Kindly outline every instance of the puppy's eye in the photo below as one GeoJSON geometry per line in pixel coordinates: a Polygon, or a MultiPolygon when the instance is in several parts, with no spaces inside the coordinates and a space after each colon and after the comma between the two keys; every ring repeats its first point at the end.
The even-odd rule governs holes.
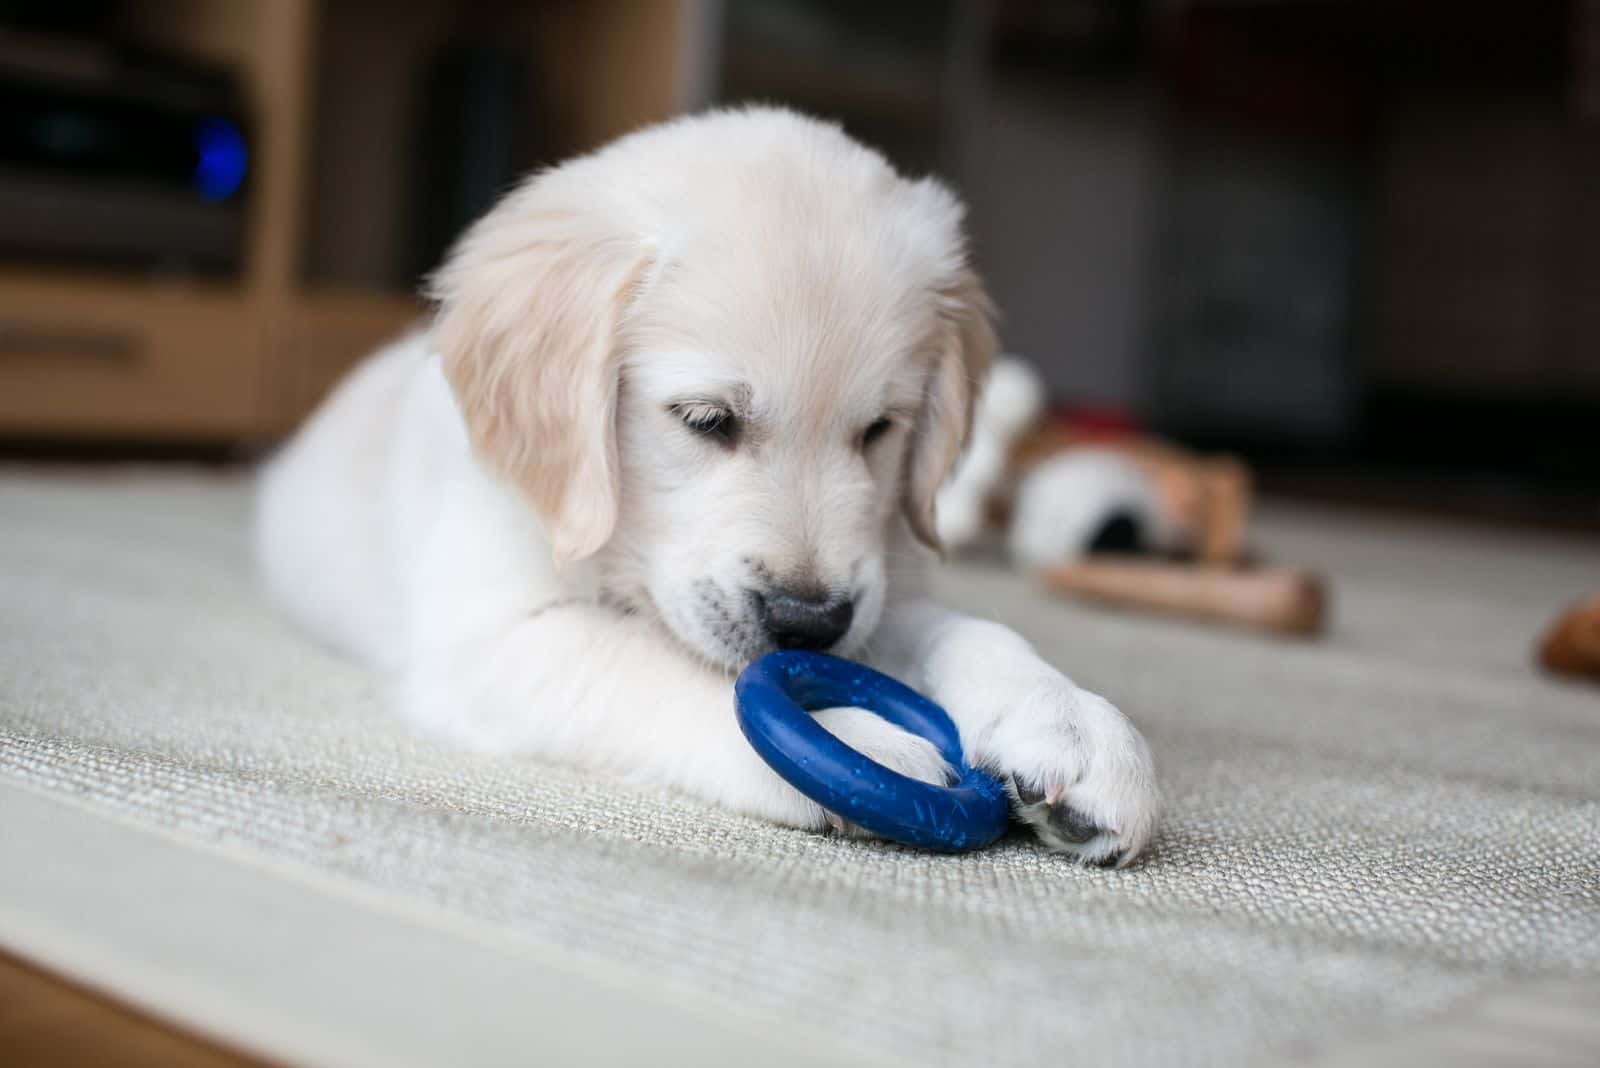
{"type": "Polygon", "coordinates": [[[886,434],[893,426],[892,420],[887,417],[881,417],[868,426],[862,434],[861,443],[863,448],[869,448],[886,434]]]}
{"type": "Polygon", "coordinates": [[[686,403],[672,406],[672,411],[687,428],[695,433],[724,445],[732,445],[737,438],[739,421],[730,411],[717,405],[702,403],[686,403]]]}

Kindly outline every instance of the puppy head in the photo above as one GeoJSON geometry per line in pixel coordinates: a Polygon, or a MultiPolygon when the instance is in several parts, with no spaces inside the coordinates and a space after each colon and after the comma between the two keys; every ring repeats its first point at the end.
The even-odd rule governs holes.
{"type": "Polygon", "coordinates": [[[434,337],[475,447],[483,461],[518,489],[540,515],[558,562],[594,558],[608,593],[619,603],[658,618],[684,645],[710,663],[732,669],[779,645],[852,652],[869,636],[881,613],[897,523],[933,545],[933,497],[964,443],[974,393],[995,350],[988,301],[966,261],[959,202],[935,181],[908,181],[835,128],[784,112],[761,109],[714,114],[654,128],[531,180],[470,230],[434,283],[441,306],[434,337]]]}

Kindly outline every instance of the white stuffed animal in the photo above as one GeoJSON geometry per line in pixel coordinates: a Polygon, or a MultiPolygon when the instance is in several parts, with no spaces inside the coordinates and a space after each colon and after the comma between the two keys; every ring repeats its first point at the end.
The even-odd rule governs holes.
{"type": "Polygon", "coordinates": [[[1181,540],[1164,513],[1155,484],[1146,471],[1118,449],[1081,446],[1049,458],[1031,467],[1021,478],[1015,490],[1008,541],[1012,559],[1033,571],[1072,561],[1092,550],[1167,552],[1177,547],[1181,540]]]}
{"type": "Polygon", "coordinates": [[[1005,354],[996,360],[977,404],[969,447],[937,498],[937,531],[944,546],[956,552],[977,542],[987,527],[991,501],[1010,499],[1011,520],[1007,541],[1014,561],[1034,569],[1073,560],[1110,535],[1116,548],[1164,549],[1173,545],[1176,536],[1162,510],[1155,486],[1147,473],[1117,449],[1081,447],[1035,464],[1012,486],[1011,447],[1037,424],[1045,408],[1045,386],[1038,372],[1022,358],[1005,354]]]}

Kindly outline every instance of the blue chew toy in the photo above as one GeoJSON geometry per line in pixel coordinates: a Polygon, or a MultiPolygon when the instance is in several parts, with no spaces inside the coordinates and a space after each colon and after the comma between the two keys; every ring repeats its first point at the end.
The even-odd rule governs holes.
{"type": "Polygon", "coordinates": [[[735,684],[735,703],[741,730],[760,757],[797,790],[826,809],[875,834],[901,843],[947,852],[974,850],[990,843],[1007,830],[1011,805],[997,777],[964,764],[957,730],[943,709],[900,682],[856,663],[820,653],[781,649],[755,660],[740,675],[735,684]],[[874,762],[837,739],[813,719],[809,712],[837,706],[858,706],[930,741],[960,777],[954,786],[934,786],[907,777],[874,762]]]}

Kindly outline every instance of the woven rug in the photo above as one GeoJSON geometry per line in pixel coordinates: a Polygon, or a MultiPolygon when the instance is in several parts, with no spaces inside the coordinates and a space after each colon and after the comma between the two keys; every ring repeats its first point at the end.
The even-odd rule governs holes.
{"type": "Polygon", "coordinates": [[[521,1063],[580,1050],[594,1060],[833,1062],[1030,1063],[1057,1057],[1111,1065],[1281,1063],[1413,1038],[1509,991],[1559,989],[1584,1006],[1600,980],[1600,688],[1544,678],[1531,664],[1530,644],[1554,609],[1600,583],[1600,545],[1550,536],[1496,534],[1311,510],[1267,509],[1259,538],[1270,557],[1321,568],[1333,581],[1333,628],[1320,642],[1291,641],[1093,609],[1045,596],[1016,574],[973,565],[951,567],[941,580],[947,599],[1013,624],[1080,682],[1111,697],[1147,731],[1169,799],[1167,823],[1147,859],[1124,871],[1080,870],[1018,836],[973,856],[947,857],[769,827],[695,802],[531,762],[456,753],[411,736],[385,714],[375,680],[310,643],[276,617],[254,588],[247,551],[248,485],[239,477],[151,472],[58,475],[0,475],[0,943],[173,1018],[282,1060],[317,1063],[521,1063]]]}

